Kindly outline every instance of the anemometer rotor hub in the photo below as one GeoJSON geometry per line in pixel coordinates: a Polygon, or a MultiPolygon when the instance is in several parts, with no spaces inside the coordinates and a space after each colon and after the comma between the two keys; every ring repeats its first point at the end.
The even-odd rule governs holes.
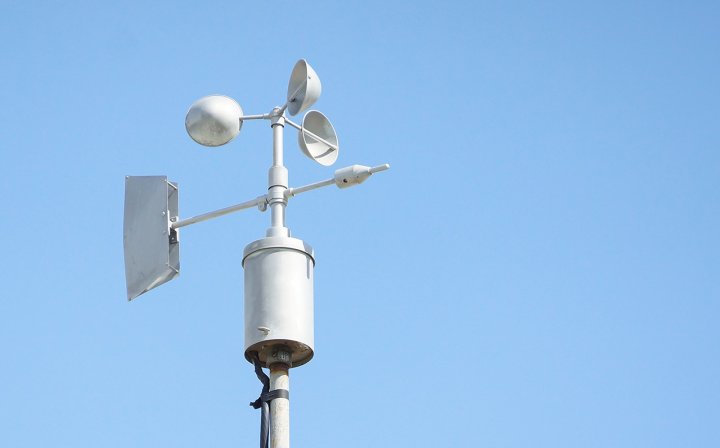
{"type": "Polygon", "coordinates": [[[280,126],[284,126],[285,124],[285,120],[282,109],[278,107],[277,107],[272,110],[273,111],[269,114],[271,122],[271,126],[280,125],[280,126]]]}

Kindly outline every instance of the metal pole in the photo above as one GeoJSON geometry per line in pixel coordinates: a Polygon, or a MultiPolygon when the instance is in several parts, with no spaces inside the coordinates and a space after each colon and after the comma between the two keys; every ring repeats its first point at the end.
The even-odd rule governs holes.
{"type": "Polygon", "coordinates": [[[268,201],[271,212],[271,227],[266,231],[266,236],[270,237],[279,236],[289,236],[289,232],[285,225],[285,209],[287,202],[284,192],[288,187],[288,171],[283,165],[283,134],[285,119],[282,115],[277,115],[279,108],[272,111],[276,114],[272,117],[271,125],[273,132],[273,164],[269,170],[268,183],[268,201]]]}
{"type": "Polygon", "coordinates": [[[285,121],[282,117],[277,117],[273,121],[271,126],[273,130],[273,166],[283,166],[284,163],[283,158],[283,132],[285,121]]]}
{"type": "MultiPolygon", "coordinates": [[[[270,444],[271,448],[290,448],[289,400],[284,398],[275,398],[270,403],[270,444]]],[[[270,366],[270,390],[282,389],[289,390],[289,370],[287,364],[277,363],[270,366]]]]}

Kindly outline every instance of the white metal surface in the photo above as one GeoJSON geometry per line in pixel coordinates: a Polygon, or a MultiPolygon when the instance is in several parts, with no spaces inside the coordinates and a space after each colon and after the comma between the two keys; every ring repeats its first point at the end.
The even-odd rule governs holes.
{"type": "Polygon", "coordinates": [[[340,188],[345,188],[359,184],[363,182],[373,174],[372,168],[360,165],[353,165],[348,167],[337,170],[334,174],[335,183],[340,188]]]}
{"type": "Polygon", "coordinates": [[[304,111],[317,101],[321,93],[321,83],[319,78],[313,69],[305,59],[301,59],[295,65],[291,74],[288,86],[286,107],[289,113],[293,116],[300,112],[304,111]]]}
{"type": "Polygon", "coordinates": [[[221,95],[211,95],[201,98],[193,103],[187,113],[185,121],[186,130],[191,138],[201,145],[213,147],[224,145],[237,136],[241,130],[243,112],[240,106],[234,99],[221,95]]]}
{"type": "Polygon", "coordinates": [[[339,148],[335,145],[323,139],[309,130],[304,128],[300,125],[297,124],[286,118],[285,117],[285,122],[291,126],[298,130],[302,130],[305,134],[313,139],[321,142],[326,145],[330,148],[337,150],[339,148]]]}
{"type": "Polygon", "coordinates": [[[274,345],[287,345],[292,351],[292,365],[297,366],[308,362],[314,354],[313,301],[314,259],[312,248],[302,240],[285,237],[272,237],[259,240],[246,246],[243,257],[244,277],[244,305],[245,357],[250,360],[250,353],[256,351],[262,363],[266,366],[268,352],[274,345]]]}
{"type": "Polygon", "coordinates": [[[179,273],[179,244],[176,231],[170,231],[170,220],[178,214],[178,195],[177,184],[169,182],[165,176],[126,176],[125,187],[124,221],[123,236],[127,297],[130,300],[176,277],[179,273]]]}
{"type": "Polygon", "coordinates": [[[287,189],[284,193],[287,198],[293,197],[300,194],[327,186],[336,184],[334,178],[333,179],[329,179],[300,187],[291,188],[287,189]]]}
{"type": "Polygon", "coordinates": [[[298,135],[298,144],[305,155],[323,166],[329,166],[335,163],[338,157],[339,151],[339,147],[338,138],[334,128],[325,115],[318,111],[312,110],[304,116],[301,129],[298,135]]]}
{"type": "Polygon", "coordinates": [[[271,126],[273,131],[273,164],[269,170],[268,179],[268,192],[267,201],[271,211],[271,226],[266,233],[266,237],[289,237],[289,231],[285,226],[285,208],[287,204],[287,199],[284,193],[288,186],[288,170],[283,166],[284,150],[283,139],[285,118],[281,115],[273,117],[271,126]]]}
{"type": "Polygon", "coordinates": [[[324,180],[300,187],[289,188],[285,190],[285,196],[288,198],[294,197],[300,194],[327,186],[331,185],[335,185],[341,188],[345,188],[362,183],[371,175],[377,172],[384,171],[390,168],[390,164],[384,164],[372,168],[360,165],[354,165],[336,170],[333,178],[324,180]]]}
{"type": "Polygon", "coordinates": [[[262,195],[255,199],[221,209],[174,222],[171,223],[171,228],[176,229],[200,222],[208,220],[238,211],[254,207],[255,206],[262,207],[266,202],[266,196],[262,195]]]}

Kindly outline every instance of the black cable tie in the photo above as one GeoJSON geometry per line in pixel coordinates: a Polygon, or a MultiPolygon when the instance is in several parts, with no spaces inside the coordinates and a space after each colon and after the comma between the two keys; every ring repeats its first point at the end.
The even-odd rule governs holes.
{"type": "Polygon", "coordinates": [[[278,389],[271,391],[267,392],[263,392],[259,398],[249,404],[255,409],[259,409],[263,403],[269,402],[277,398],[283,398],[289,400],[289,391],[284,389],[278,389]]]}
{"type": "Polygon", "coordinates": [[[261,402],[269,402],[276,398],[280,398],[289,399],[289,391],[284,389],[276,389],[262,394],[260,398],[261,402]]]}
{"type": "Polygon", "coordinates": [[[268,448],[270,416],[269,403],[273,400],[279,398],[289,399],[289,391],[285,389],[278,389],[270,391],[270,378],[263,372],[261,363],[257,352],[252,352],[251,357],[254,367],[256,375],[263,385],[261,394],[259,398],[249,404],[255,409],[261,409],[260,447],[261,448],[268,448]]]}

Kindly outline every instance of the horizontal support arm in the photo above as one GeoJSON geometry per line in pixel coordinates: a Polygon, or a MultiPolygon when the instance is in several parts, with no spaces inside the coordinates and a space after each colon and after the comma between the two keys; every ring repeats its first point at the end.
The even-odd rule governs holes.
{"type": "Polygon", "coordinates": [[[334,178],[333,178],[317,182],[307,185],[301,187],[293,188],[289,188],[285,190],[284,194],[286,198],[290,198],[302,193],[310,191],[330,185],[336,184],[334,178]]]}
{"type": "Polygon", "coordinates": [[[333,178],[317,182],[300,187],[286,189],[284,193],[285,198],[290,198],[302,193],[310,191],[334,184],[339,188],[345,188],[359,184],[363,182],[371,175],[377,172],[384,171],[390,168],[390,164],[384,164],[372,168],[359,165],[354,165],[336,170],[333,178]]]}
{"type": "MultiPolygon", "coordinates": [[[[310,191],[334,184],[340,188],[345,188],[362,183],[371,175],[374,173],[386,170],[390,168],[390,164],[384,164],[372,168],[359,165],[354,165],[337,170],[333,178],[317,182],[297,188],[289,188],[284,191],[285,198],[290,198],[302,193],[310,191]]],[[[262,195],[252,200],[221,209],[171,223],[170,228],[176,229],[246,209],[254,207],[258,207],[264,210],[268,200],[266,195],[262,195]]]]}
{"type": "Polygon", "coordinates": [[[200,222],[205,221],[228,214],[257,206],[263,206],[266,202],[266,196],[264,195],[252,200],[221,209],[171,223],[171,228],[176,229],[200,222]]]}
{"type": "Polygon", "coordinates": [[[254,115],[248,115],[240,116],[240,121],[249,120],[268,119],[272,118],[272,114],[258,114],[254,115]]]}

